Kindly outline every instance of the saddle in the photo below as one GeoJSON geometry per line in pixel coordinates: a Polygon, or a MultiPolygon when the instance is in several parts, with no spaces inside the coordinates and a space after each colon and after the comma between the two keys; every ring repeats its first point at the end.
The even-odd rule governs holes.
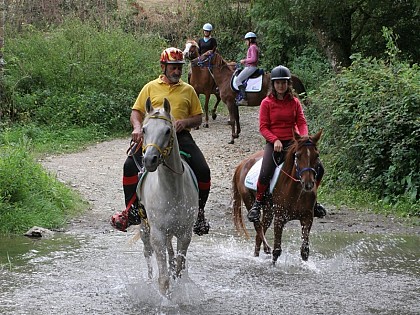
{"type": "MultiPolygon", "coordinates": [[[[246,175],[244,183],[247,188],[252,190],[255,191],[257,190],[257,183],[262,163],[262,158],[261,158],[253,165],[246,175]]],[[[277,167],[275,169],[274,174],[270,182],[269,189],[269,193],[272,194],[280,174],[280,171],[283,165],[283,163],[282,163],[277,167]]]]}
{"type": "MultiPolygon", "coordinates": [[[[246,80],[242,83],[244,84],[246,88],[246,92],[256,93],[260,92],[262,88],[263,78],[263,77],[265,73],[263,69],[257,68],[255,72],[246,80]]],[[[231,87],[233,91],[238,92],[239,92],[238,86],[237,85],[235,81],[236,78],[243,69],[237,69],[232,76],[231,81],[231,87]]]]}

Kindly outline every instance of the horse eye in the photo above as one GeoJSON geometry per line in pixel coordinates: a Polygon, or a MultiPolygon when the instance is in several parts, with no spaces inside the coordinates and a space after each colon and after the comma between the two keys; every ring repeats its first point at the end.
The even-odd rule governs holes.
{"type": "Polygon", "coordinates": [[[172,129],[168,128],[165,133],[165,135],[169,135],[171,131],[171,130],[172,129]]]}
{"type": "Polygon", "coordinates": [[[145,134],[146,130],[143,126],[142,131],[142,133],[145,134]]]}

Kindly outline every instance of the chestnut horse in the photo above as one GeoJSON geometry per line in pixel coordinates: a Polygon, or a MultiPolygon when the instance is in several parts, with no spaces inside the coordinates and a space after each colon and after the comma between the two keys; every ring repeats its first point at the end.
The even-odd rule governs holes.
{"type": "MultiPolygon", "coordinates": [[[[215,95],[217,99],[216,103],[211,111],[212,118],[215,120],[217,116],[216,109],[221,100],[217,87],[210,70],[206,64],[197,63],[197,64],[191,66],[191,72],[188,77],[188,83],[193,86],[198,96],[201,94],[205,94],[205,105],[204,103],[205,120],[204,127],[207,128],[209,127],[209,102],[211,94],[215,95]]],[[[186,44],[185,48],[183,52],[186,59],[192,60],[199,57],[199,48],[198,43],[192,40],[188,40],[186,44]]]]}
{"type": "MultiPolygon", "coordinates": [[[[235,71],[232,67],[232,63],[226,62],[218,52],[210,52],[205,58],[201,57],[195,59],[191,61],[192,66],[200,64],[207,64],[219,89],[220,97],[227,107],[229,112],[229,123],[231,126],[231,139],[230,144],[234,144],[234,139],[238,138],[241,131],[239,119],[239,110],[236,101],[237,94],[231,87],[231,80],[235,71]]],[[[267,95],[270,84],[270,73],[265,73],[263,79],[261,91],[248,93],[247,92],[248,106],[259,106],[261,102],[267,95]]],[[[302,95],[306,93],[304,86],[300,79],[292,74],[291,80],[296,92],[300,95],[302,95]]]]}
{"type": "MultiPolygon", "coordinates": [[[[305,261],[309,258],[309,235],[313,221],[313,211],[317,196],[316,171],[319,160],[319,153],[316,146],[322,134],[322,129],[314,135],[302,137],[295,133],[293,142],[288,149],[279,177],[267,204],[263,208],[262,221],[253,224],[256,231],[254,256],[259,256],[260,248],[263,243],[265,253],[270,254],[271,249],[265,238],[265,234],[274,219],[274,245],[272,261],[274,265],[282,251],[281,246],[282,231],[287,222],[293,220],[299,220],[302,228],[301,258],[305,261]]],[[[233,198],[233,217],[236,230],[247,237],[249,236],[243,221],[241,205],[242,200],[248,211],[252,206],[255,200],[255,191],[245,187],[245,177],[251,168],[263,155],[263,151],[258,151],[244,160],[236,167],[232,182],[233,198]]]]}

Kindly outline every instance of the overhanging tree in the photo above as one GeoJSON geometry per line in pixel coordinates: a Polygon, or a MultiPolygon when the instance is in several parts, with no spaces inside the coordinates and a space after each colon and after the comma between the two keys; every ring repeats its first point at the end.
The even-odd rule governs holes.
{"type": "Polygon", "coordinates": [[[420,27],[418,22],[420,5],[414,0],[348,0],[344,1],[328,0],[281,0],[277,1],[261,0],[252,5],[252,14],[261,33],[271,40],[272,52],[277,45],[280,54],[284,54],[281,49],[296,52],[303,49],[305,43],[313,43],[314,38],[324,53],[328,58],[333,68],[337,71],[342,67],[350,66],[350,55],[355,52],[361,52],[368,56],[376,56],[380,57],[384,50],[386,44],[381,35],[381,30],[383,26],[393,29],[400,39],[399,46],[403,52],[404,56],[412,62],[418,62],[420,57],[418,48],[420,43],[419,35],[420,27]]]}

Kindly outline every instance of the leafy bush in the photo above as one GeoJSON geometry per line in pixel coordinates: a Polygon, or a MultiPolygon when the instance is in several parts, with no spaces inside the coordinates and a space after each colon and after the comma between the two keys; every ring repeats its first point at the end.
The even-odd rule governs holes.
{"type": "Polygon", "coordinates": [[[70,20],[58,29],[45,33],[30,29],[14,38],[10,38],[6,47],[9,58],[5,74],[5,83],[10,95],[10,102],[0,108],[4,115],[15,121],[35,122],[48,125],[53,124],[59,126],[83,126],[94,124],[116,130],[129,127],[127,123],[130,109],[137,94],[143,85],[152,78],[156,77],[159,71],[158,60],[159,54],[164,46],[163,40],[146,36],[137,37],[123,32],[116,28],[109,30],[98,30],[89,23],[82,23],[76,20],[70,20]]]}
{"type": "Polygon", "coordinates": [[[313,105],[306,111],[312,122],[312,128],[324,128],[323,147],[332,162],[327,171],[334,185],[342,183],[357,185],[375,192],[380,196],[391,201],[396,196],[406,195],[414,201],[419,198],[420,174],[420,105],[420,75],[419,66],[395,62],[391,63],[369,58],[361,58],[360,55],[355,55],[351,66],[336,77],[327,82],[317,91],[313,93],[313,105]]]}

